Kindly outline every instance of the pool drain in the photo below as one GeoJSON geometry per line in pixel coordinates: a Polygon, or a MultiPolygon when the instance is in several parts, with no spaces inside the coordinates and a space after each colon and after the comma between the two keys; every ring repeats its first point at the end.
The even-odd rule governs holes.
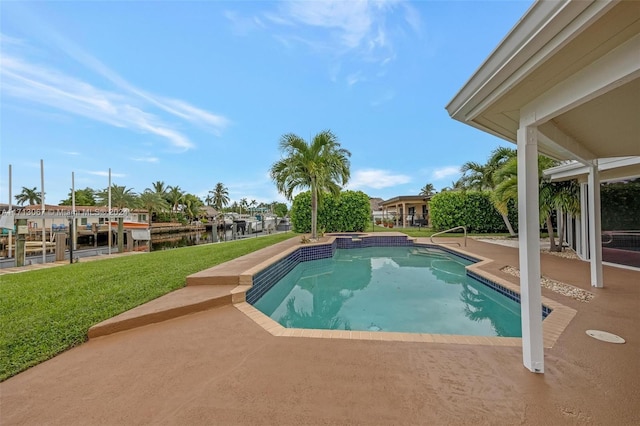
{"type": "Polygon", "coordinates": [[[586,330],[586,334],[598,340],[610,343],[623,344],[626,340],[621,337],[611,333],[603,331],[597,330],[586,330]]]}

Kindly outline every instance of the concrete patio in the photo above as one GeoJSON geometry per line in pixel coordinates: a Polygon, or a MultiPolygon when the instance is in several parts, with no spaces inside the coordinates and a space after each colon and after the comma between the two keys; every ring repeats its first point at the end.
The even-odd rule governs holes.
{"type": "MultiPolygon", "coordinates": [[[[604,266],[605,288],[589,287],[589,263],[542,254],[542,275],[590,291],[596,296],[587,304],[543,288],[542,295],[578,311],[552,348],[545,350],[546,374],[533,374],[522,366],[521,348],[490,345],[358,340],[273,336],[231,304],[217,307],[93,339],[0,384],[0,423],[4,425],[23,424],[227,424],[612,424],[640,424],[640,330],[640,272],[604,266]],[[621,345],[600,342],[584,334],[587,329],[605,330],[624,337],[627,342],[621,345]]],[[[516,285],[519,279],[500,270],[505,266],[518,266],[518,249],[471,240],[465,250],[495,260],[482,268],[516,285]]],[[[270,248],[235,262],[244,266],[258,263],[278,249],[270,248]]]]}

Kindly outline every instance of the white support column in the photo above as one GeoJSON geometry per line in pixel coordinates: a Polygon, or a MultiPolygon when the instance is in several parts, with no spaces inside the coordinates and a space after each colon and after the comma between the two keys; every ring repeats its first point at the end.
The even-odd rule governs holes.
{"type": "Polygon", "coordinates": [[[518,186],[519,246],[520,283],[521,306],[523,365],[534,373],[544,373],[544,357],[542,327],[541,292],[540,277],[539,195],[537,129],[533,127],[520,127],[517,134],[518,186]]]}
{"type": "Polygon", "coordinates": [[[600,181],[597,160],[594,160],[590,167],[588,178],[588,192],[589,242],[591,281],[591,286],[601,288],[604,286],[603,280],[602,259],[601,211],[600,198],[600,181]]]}
{"type": "Polygon", "coordinates": [[[589,260],[589,234],[588,225],[589,221],[588,206],[588,193],[587,184],[581,182],[580,187],[580,195],[581,209],[580,213],[581,219],[581,243],[580,247],[581,251],[581,255],[585,260],[589,260]]]}

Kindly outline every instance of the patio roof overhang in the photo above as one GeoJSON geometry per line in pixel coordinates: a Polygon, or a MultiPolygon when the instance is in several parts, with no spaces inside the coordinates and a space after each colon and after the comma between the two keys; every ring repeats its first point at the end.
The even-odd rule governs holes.
{"type": "MultiPolygon", "coordinates": [[[[598,162],[598,169],[601,180],[609,180],[624,179],[640,177],[640,157],[613,157],[615,158],[600,159],[598,162]]],[[[582,181],[586,180],[590,170],[588,166],[576,161],[572,161],[543,171],[544,176],[548,178],[552,181],[559,181],[575,179],[582,181]]]]}
{"type": "Polygon", "coordinates": [[[517,131],[523,122],[536,124],[540,133],[538,142],[539,152],[559,160],[593,160],[599,158],[640,155],[640,2],[630,1],[541,1],[535,3],[446,107],[452,118],[515,143],[517,139],[517,131]]]}
{"type": "Polygon", "coordinates": [[[452,118],[518,145],[518,185],[520,282],[522,317],[523,363],[530,371],[544,373],[544,361],[542,339],[542,320],[538,312],[541,301],[540,275],[539,206],[537,158],[539,153],[558,160],[577,160],[588,170],[588,228],[591,282],[594,287],[603,287],[599,159],[618,157],[640,156],[640,1],[552,1],[540,0],[532,6],[446,107],[452,118]]]}
{"type": "Polygon", "coordinates": [[[397,196],[384,201],[380,205],[384,207],[393,206],[404,203],[424,203],[428,201],[432,196],[414,195],[407,195],[405,196],[397,196]]]}

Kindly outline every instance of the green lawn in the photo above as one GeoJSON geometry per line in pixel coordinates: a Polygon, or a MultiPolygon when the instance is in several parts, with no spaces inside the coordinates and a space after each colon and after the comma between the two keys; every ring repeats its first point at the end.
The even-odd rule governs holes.
{"type": "Polygon", "coordinates": [[[15,274],[8,274],[0,277],[0,381],[4,380],[87,340],[88,329],[93,325],[184,286],[186,276],[290,238],[295,234],[285,233],[218,244],[203,245],[122,257],[113,258],[15,274]]]}

